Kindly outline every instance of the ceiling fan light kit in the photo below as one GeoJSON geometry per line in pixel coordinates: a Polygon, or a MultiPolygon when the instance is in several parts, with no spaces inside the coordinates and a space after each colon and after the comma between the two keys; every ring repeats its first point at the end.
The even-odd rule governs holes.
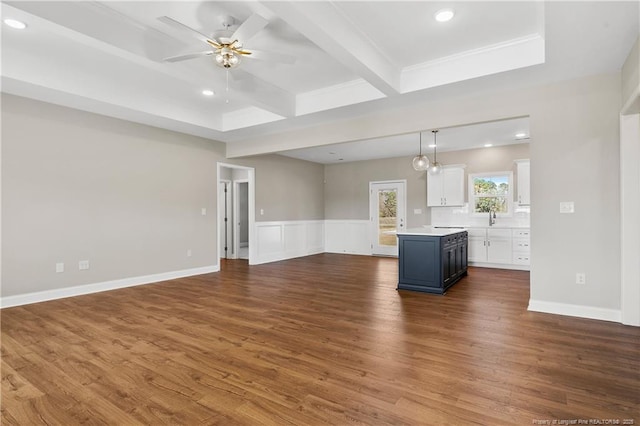
{"type": "Polygon", "coordinates": [[[219,66],[225,68],[234,68],[240,64],[240,54],[236,54],[236,50],[234,48],[227,46],[223,46],[215,52],[215,63],[219,66]]]}

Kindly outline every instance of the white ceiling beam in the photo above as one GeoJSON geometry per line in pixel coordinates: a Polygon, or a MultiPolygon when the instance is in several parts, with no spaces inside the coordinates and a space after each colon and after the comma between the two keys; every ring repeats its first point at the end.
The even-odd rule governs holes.
{"type": "Polygon", "coordinates": [[[401,70],[395,67],[389,59],[380,53],[380,49],[371,42],[340,10],[336,5],[329,1],[325,2],[304,2],[294,1],[272,2],[268,1],[261,3],[335,59],[364,79],[377,89],[386,95],[391,96],[399,94],[401,90],[401,70]]]}

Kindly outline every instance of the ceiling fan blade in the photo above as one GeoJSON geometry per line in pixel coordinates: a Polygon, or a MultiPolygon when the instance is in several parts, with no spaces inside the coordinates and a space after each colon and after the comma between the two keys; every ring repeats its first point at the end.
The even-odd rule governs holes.
{"type": "Polygon", "coordinates": [[[234,33],[231,37],[232,40],[239,40],[243,43],[248,40],[261,30],[268,24],[267,20],[259,15],[254,13],[243,23],[239,27],[234,33]]]}
{"type": "Polygon", "coordinates": [[[189,33],[193,37],[203,42],[211,44],[211,42],[217,43],[205,35],[192,28],[185,25],[169,17],[165,16],[162,16],[157,18],[160,21],[172,27],[181,31],[189,33]]]}
{"type": "Polygon", "coordinates": [[[176,62],[195,58],[205,56],[209,56],[213,54],[213,51],[209,50],[208,51],[196,52],[193,53],[180,55],[164,58],[163,61],[168,62],[176,62]]]}
{"type": "Polygon", "coordinates": [[[251,55],[247,57],[262,60],[276,62],[287,64],[294,64],[296,61],[296,57],[291,55],[284,54],[275,52],[270,52],[258,50],[250,49],[251,55]]]}

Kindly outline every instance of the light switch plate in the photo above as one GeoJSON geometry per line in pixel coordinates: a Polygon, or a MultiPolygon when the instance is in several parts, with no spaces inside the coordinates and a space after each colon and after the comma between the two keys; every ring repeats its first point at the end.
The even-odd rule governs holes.
{"type": "Polygon", "coordinates": [[[64,263],[60,262],[58,263],[56,263],[55,267],[56,273],[60,273],[64,272],[64,263]]]}
{"type": "Polygon", "coordinates": [[[89,268],[89,261],[87,260],[82,260],[84,261],[79,261],[78,268],[79,266],[79,270],[88,270],[89,268]]]}
{"type": "Polygon", "coordinates": [[[574,208],[574,202],[570,201],[571,202],[560,202],[560,213],[566,214],[573,213],[574,213],[575,209],[574,208]]]}
{"type": "Polygon", "coordinates": [[[417,215],[422,214],[422,209],[414,209],[414,214],[417,215]]]}
{"type": "Polygon", "coordinates": [[[201,215],[205,216],[207,213],[207,209],[203,207],[202,209],[201,207],[201,215]]]}

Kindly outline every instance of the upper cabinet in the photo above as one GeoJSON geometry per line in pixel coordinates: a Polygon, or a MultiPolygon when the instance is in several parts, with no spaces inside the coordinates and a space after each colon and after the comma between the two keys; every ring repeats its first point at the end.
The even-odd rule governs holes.
{"type": "Polygon", "coordinates": [[[516,201],[521,205],[530,205],[530,160],[526,159],[526,160],[515,160],[516,166],[517,190],[517,194],[516,201]]]}
{"type": "Polygon", "coordinates": [[[464,203],[464,166],[444,166],[441,173],[437,175],[431,175],[427,173],[427,206],[462,206],[464,203]]]}

